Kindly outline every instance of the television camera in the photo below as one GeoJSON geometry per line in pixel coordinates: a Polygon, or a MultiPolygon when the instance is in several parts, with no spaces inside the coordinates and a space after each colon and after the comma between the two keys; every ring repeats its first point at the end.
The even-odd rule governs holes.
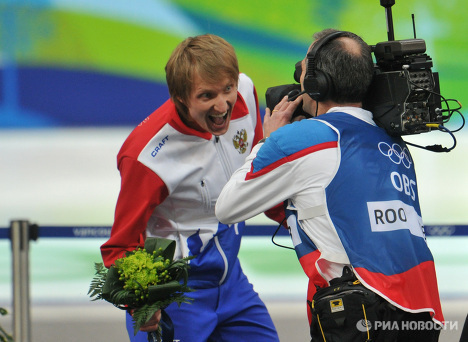
{"type": "MultiPolygon", "coordinates": [[[[455,147],[456,141],[452,133],[461,129],[464,124],[463,115],[458,111],[462,108],[457,100],[447,100],[440,95],[439,76],[437,72],[432,72],[432,59],[426,53],[426,45],[424,40],[416,38],[415,22],[413,14],[413,23],[414,39],[394,40],[393,21],[391,7],[395,4],[395,0],[380,0],[380,4],[385,8],[386,14],[388,41],[378,43],[371,47],[375,62],[373,80],[362,106],[373,113],[374,121],[391,135],[397,136],[417,134],[437,129],[451,134],[454,141],[454,146],[448,150],[441,149],[439,145],[424,147],[430,150],[441,152],[447,152],[455,147]],[[442,124],[448,121],[454,112],[458,112],[463,120],[462,126],[455,131],[449,131],[442,124]],[[455,101],[459,104],[454,110],[449,108],[448,101],[455,101]],[[446,105],[447,109],[442,109],[442,101],[446,105]]],[[[292,100],[300,94],[301,90],[300,84],[290,84],[268,88],[266,94],[266,104],[271,110],[286,94],[292,100]]],[[[300,115],[311,117],[299,107],[294,114],[293,118],[300,115]]],[[[300,71],[300,64],[296,64],[295,79],[299,83],[300,71]]]]}

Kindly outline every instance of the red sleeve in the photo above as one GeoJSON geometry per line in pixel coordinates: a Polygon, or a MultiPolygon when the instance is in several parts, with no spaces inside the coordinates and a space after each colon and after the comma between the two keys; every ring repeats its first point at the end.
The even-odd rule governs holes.
{"type": "Polygon", "coordinates": [[[109,240],[101,246],[101,253],[105,266],[109,267],[113,264],[115,260],[123,256],[124,252],[134,250],[137,246],[144,246],[146,227],[149,219],[156,206],[161,203],[168,196],[168,192],[167,188],[161,179],[153,172],[145,166],[136,160],[126,157],[119,162],[119,168],[121,176],[121,187],[116,206],[114,222],[109,240]]]}
{"type": "Polygon", "coordinates": [[[279,223],[283,223],[282,225],[286,228],[288,228],[287,225],[286,221],[283,222],[284,218],[285,220],[285,216],[284,203],[282,202],[264,212],[267,217],[279,223]]]}
{"type": "Polygon", "coordinates": [[[258,142],[260,140],[263,138],[263,130],[259,107],[258,98],[255,86],[254,87],[254,95],[256,103],[256,120],[255,135],[252,146],[255,146],[258,142]]]}

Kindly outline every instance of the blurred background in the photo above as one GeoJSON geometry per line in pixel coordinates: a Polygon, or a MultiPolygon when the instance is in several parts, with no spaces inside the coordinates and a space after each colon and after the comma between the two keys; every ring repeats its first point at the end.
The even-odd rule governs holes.
{"type": "MultiPolygon", "coordinates": [[[[121,144],[134,127],[168,98],[163,67],[175,46],[186,37],[206,33],[219,34],[235,47],[242,72],[250,76],[256,85],[263,115],[265,103],[265,91],[269,87],[293,82],[294,64],[304,57],[314,32],[330,27],[355,32],[371,45],[387,40],[385,11],[378,0],[297,0],[293,2],[270,0],[219,2],[208,0],[0,0],[0,228],[7,228],[12,220],[23,219],[45,226],[111,226],[120,183],[115,158],[121,144]]],[[[33,342],[68,336],[66,341],[103,340],[126,341],[122,312],[105,303],[90,303],[86,293],[94,271],[93,264],[100,261],[99,247],[105,238],[40,238],[30,245],[30,260],[33,342]]],[[[433,59],[433,71],[439,72],[441,92],[445,98],[467,103],[468,75],[466,28],[468,8],[462,0],[397,0],[392,8],[395,39],[413,38],[412,13],[415,17],[416,36],[426,41],[427,52],[433,59]]],[[[270,235],[245,237],[240,256],[247,274],[270,309],[283,341],[307,341],[308,335],[304,301],[307,281],[293,252],[273,245],[270,235]]],[[[466,128],[457,134],[457,147],[450,153],[436,153],[410,148],[415,160],[424,224],[438,226],[439,235],[450,235],[451,225],[468,225],[468,176],[465,171],[468,148],[468,133],[466,128]]],[[[467,238],[466,233],[458,236],[429,236],[428,241],[435,258],[445,318],[459,324],[443,332],[443,341],[458,341],[468,309],[468,263],[467,238]]],[[[10,241],[0,238],[0,306],[11,310],[12,293],[10,241]]],[[[452,139],[447,134],[432,132],[404,138],[410,142],[427,145],[437,144],[452,147],[452,139]]],[[[262,215],[249,221],[250,225],[274,225],[262,215]]],[[[447,127],[455,130],[462,122],[455,115],[447,127]]],[[[0,324],[9,329],[10,317],[0,317],[0,324]]],[[[283,235],[278,241],[286,245],[291,242],[283,235]]]]}

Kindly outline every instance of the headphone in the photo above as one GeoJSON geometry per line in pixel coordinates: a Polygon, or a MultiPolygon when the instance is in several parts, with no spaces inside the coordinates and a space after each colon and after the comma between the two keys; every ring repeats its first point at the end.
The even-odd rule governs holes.
{"type": "Polygon", "coordinates": [[[344,31],[337,31],[323,37],[316,41],[311,50],[307,55],[307,65],[306,74],[304,80],[304,91],[314,100],[318,102],[330,98],[333,92],[333,82],[331,76],[327,73],[316,68],[316,55],[320,48],[332,40],[345,35],[344,31]]]}

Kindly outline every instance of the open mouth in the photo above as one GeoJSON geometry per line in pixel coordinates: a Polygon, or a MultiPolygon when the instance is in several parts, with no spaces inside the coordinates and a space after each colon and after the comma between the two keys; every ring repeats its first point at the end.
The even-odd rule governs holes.
{"type": "Polygon", "coordinates": [[[228,113],[227,111],[224,113],[213,115],[209,115],[209,117],[210,121],[214,123],[216,125],[222,125],[225,123],[228,113]]]}

